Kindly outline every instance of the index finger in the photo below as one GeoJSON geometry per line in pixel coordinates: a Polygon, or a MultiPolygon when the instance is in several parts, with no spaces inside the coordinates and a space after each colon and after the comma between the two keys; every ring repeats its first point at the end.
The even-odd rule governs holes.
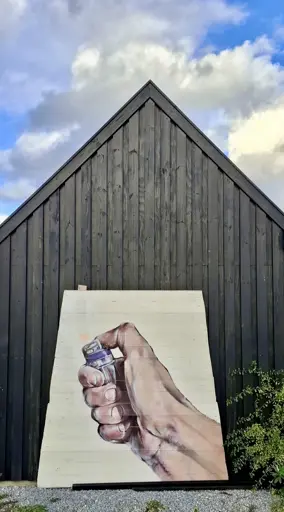
{"type": "Polygon", "coordinates": [[[116,327],[115,328],[97,336],[98,339],[105,348],[110,349],[119,348],[125,357],[129,354],[132,349],[142,348],[146,352],[151,349],[148,343],[145,339],[139,332],[134,324],[129,322],[125,322],[116,327]]]}
{"type": "Polygon", "coordinates": [[[92,367],[86,365],[82,366],[81,366],[78,372],[78,378],[83,388],[87,388],[96,387],[102,386],[104,383],[104,377],[103,373],[96,369],[92,367]]]}

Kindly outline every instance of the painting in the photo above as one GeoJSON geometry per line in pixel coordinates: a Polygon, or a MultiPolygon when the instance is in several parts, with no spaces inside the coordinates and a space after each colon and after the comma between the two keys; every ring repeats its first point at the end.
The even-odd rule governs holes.
{"type": "Polygon", "coordinates": [[[41,454],[38,486],[66,486],[81,483],[92,483],[201,481],[223,481],[228,479],[218,405],[216,401],[202,292],[120,291],[88,292],[65,292],[63,301],[51,387],[51,393],[41,454]]]}

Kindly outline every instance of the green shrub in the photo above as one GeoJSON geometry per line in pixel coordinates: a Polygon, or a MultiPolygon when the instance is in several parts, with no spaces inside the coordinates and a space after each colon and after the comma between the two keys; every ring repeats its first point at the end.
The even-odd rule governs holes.
{"type": "Polygon", "coordinates": [[[238,419],[235,430],[228,434],[225,444],[228,449],[234,472],[238,473],[242,470],[247,470],[251,479],[260,487],[265,486],[273,487],[284,483],[284,370],[276,370],[262,371],[254,361],[248,369],[240,370],[234,370],[231,374],[232,379],[238,376],[249,375],[257,379],[258,384],[254,386],[245,386],[241,392],[227,401],[228,406],[250,397],[254,398],[254,409],[252,413],[238,419]]]}

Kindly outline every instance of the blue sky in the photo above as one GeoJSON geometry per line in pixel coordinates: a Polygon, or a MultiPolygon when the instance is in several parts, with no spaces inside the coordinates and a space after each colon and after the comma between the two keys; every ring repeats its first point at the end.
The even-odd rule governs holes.
{"type": "Polygon", "coordinates": [[[0,13],[0,222],[10,214],[68,158],[139,88],[150,78],[170,96],[208,136],[282,208],[284,208],[284,133],[284,18],[280,2],[275,0],[269,2],[252,0],[248,2],[217,0],[123,0],[119,4],[113,0],[1,0],[0,13]]]}

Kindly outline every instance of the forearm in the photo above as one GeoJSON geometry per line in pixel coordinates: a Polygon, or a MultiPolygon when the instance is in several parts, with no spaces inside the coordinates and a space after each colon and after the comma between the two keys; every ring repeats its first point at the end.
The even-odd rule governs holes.
{"type": "Polygon", "coordinates": [[[175,401],[169,404],[169,414],[167,422],[164,429],[164,439],[155,457],[156,472],[160,474],[162,472],[169,475],[169,479],[176,480],[226,480],[228,477],[224,453],[221,429],[219,424],[202,414],[189,404],[188,406],[179,403],[175,401]]]}

